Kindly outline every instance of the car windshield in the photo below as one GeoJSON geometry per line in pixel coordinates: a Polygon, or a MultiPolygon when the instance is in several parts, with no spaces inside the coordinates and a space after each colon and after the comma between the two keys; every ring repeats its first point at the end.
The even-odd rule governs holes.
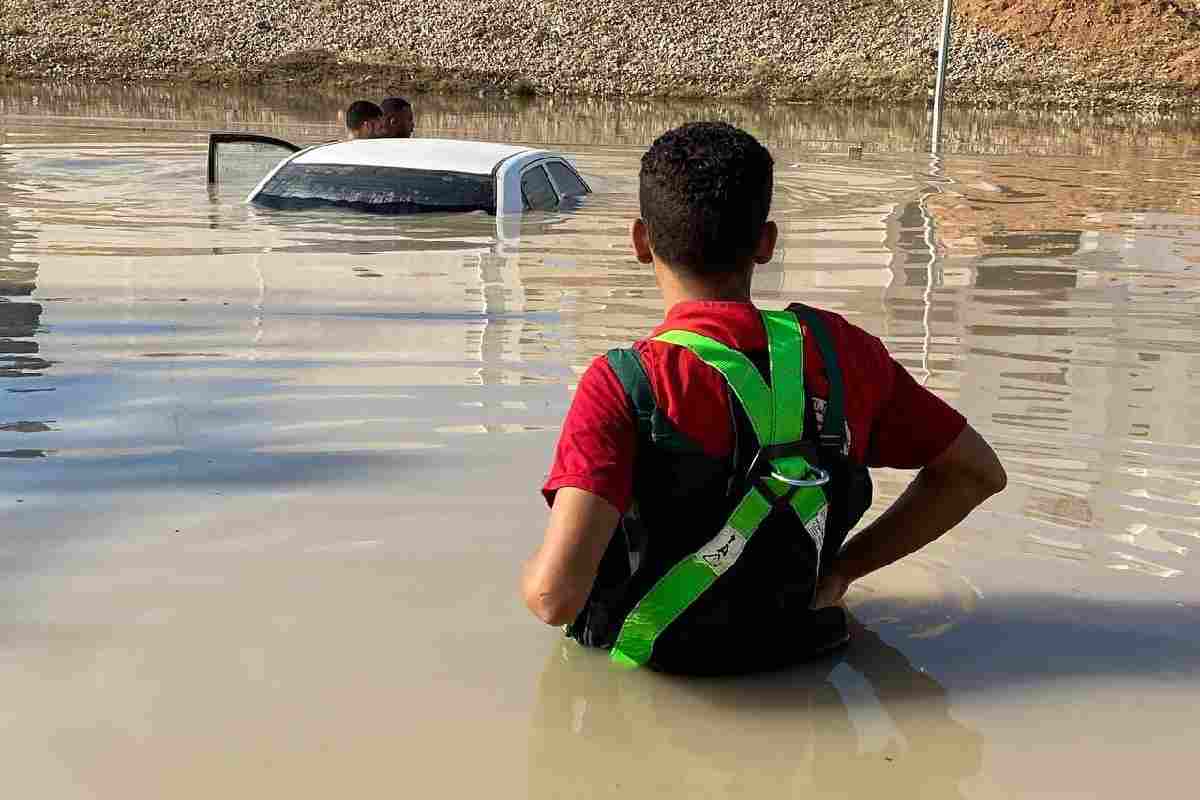
{"type": "Polygon", "coordinates": [[[255,204],[271,208],[296,209],[330,206],[386,214],[410,214],[435,212],[484,211],[495,214],[494,179],[488,175],[375,166],[292,163],[281,167],[252,199],[255,204]]]}

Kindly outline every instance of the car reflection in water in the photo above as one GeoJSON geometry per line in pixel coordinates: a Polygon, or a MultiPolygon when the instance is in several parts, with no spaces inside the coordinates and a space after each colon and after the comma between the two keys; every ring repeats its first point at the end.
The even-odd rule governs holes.
{"type": "MultiPolygon", "coordinates": [[[[364,214],[345,209],[283,210],[243,207],[246,217],[228,215],[233,187],[211,192],[210,229],[251,224],[258,247],[212,247],[212,256],[233,256],[253,285],[253,348],[267,359],[280,352],[305,353],[319,365],[321,383],[360,386],[420,387],[421,398],[438,397],[438,433],[487,433],[554,428],[567,402],[564,367],[544,360],[541,352],[528,352],[531,342],[562,339],[566,333],[553,330],[565,324],[557,294],[528,291],[522,269],[545,273],[544,253],[551,247],[568,250],[579,226],[576,214],[588,200],[574,197],[553,211],[495,215],[482,212],[397,215],[364,214]],[[485,409],[474,389],[454,389],[481,385],[514,387],[490,398],[485,409]],[[513,412],[514,405],[541,410],[530,416],[513,412]]],[[[219,294],[229,286],[212,285],[207,291],[219,294]]]]}

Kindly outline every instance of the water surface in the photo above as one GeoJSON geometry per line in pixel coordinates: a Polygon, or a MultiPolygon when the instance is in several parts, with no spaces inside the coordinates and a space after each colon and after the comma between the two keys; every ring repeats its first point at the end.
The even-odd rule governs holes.
{"type": "MultiPolygon", "coordinates": [[[[205,187],[204,131],[241,127],[307,143],[335,137],[337,99],[145,89],[105,90],[20,87],[0,97],[0,688],[8,783],[40,797],[312,796],[421,792],[438,796],[817,797],[1122,797],[1186,771],[1200,657],[1200,431],[1196,422],[1200,379],[1200,130],[1188,120],[953,112],[944,160],[921,154],[925,112],[478,100],[418,102],[418,134],[533,142],[567,150],[598,191],[577,213],[526,218],[517,244],[497,242],[493,220],[477,216],[386,219],[331,213],[262,213],[241,204],[242,186],[205,187]],[[917,557],[870,577],[849,596],[861,629],[845,655],[785,674],[745,681],[685,682],[614,670],[530,619],[514,594],[519,564],[538,542],[545,516],[537,492],[577,377],[595,355],[644,334],[662,315],[653,279],[627,247],[639,156],[653,135],[687,118],[729,117],[768,141],[776,157],[781,253],[756,278],[757,299],[768,308],[799,300],[835,310],[878,336],[919,380],[960,408],[995,445],[1010,472],[1010,488],[917,557]],[[863,142],[864,159],[848,160],[848,143],[863,142]]],[[[908,473],[877,471],[877,512],[903,489],[908,473]]]]}

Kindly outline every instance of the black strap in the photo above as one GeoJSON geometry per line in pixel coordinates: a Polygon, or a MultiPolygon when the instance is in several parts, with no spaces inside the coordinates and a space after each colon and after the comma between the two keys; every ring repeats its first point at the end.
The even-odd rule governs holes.
{"type": "Polygon", "coordinates": [[[621,383],[636,421],[639,437],[669,451],[684,454],[698,454],[703,452],[702,448],[674,426],[658,406],[647,374],[640,357],[634,348],[608,350],[605,358],[621,383]]]}
{"type": "Polygon", "coordinates": [[[647,439],[651,437],[654,414],[657,409],[657,404],[647,375],[640,358],[632,348],[608,350],[606,357],[609,365],[621,383],[632,409],[640,436],[647,439]]]}
{"type": "Polygon", "coordinates": [[[793,303],[787,307],[812,333],[822,357],[829,385],[829,396],[825,411],[822,429],[819,439],[822,446],[834,449],[839,453],[843,451],[846,441],[845,428],[844,383],[835,348],[829,330],[821,316],[815,309],[800,303],[793,303]]]}

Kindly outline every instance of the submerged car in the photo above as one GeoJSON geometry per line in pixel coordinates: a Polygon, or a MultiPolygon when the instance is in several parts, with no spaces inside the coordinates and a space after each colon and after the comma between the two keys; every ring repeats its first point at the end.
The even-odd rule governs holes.
{"type": "Polygon", "coordinates": [[[433,139],[364,139],[329,143],[303,148],[273,137],[239,133],[210,133],[208,160],[208,182],[215,185],[231,167],[280,159],[247,195],[246,201],[260,207],[280,209],[331,207],[386,214],[480,212],[501,216],[530,211],[554,211],[592,191],[564,155],[550,151],[520,146],[476,141],[433,139]]]}

